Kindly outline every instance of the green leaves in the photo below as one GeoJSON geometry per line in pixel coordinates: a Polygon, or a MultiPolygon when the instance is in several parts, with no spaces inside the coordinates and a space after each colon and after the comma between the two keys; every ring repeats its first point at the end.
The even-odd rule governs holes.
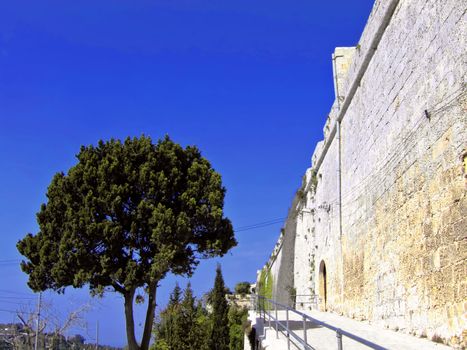
{"type": "Polygon", "coordinates": [[[226,298],[225,297],[225,285],[220,266],[218,264],[216,271],[216,276],[213,290],[211,291],[210,300],[212,307],[212,324],[214,325],[211,330],[210,341],[211,349],[216,350],[228,350],[229,348],[230,337],[229,333],[228,310],[229,310],[226,298]]]}
{"type": "Polygon", "coordinates": [[[53,289],[59,291],[68,286],[80,287],[87,283],[94,289],[110,286],[125,286],[140,287],[161,279],[169,272],[191,275],[199,257],[222,255],[236,244],[230,221],[223,217],[222,209],[225,190],[222,186],[220,176],[201,155],[196,147],[183,148],[166,137],[154,145],[149,137],[126,139],[123,143],[119,140],[99,141],[98,146],[82,146],[77,157],[78,163],[66,173],[56,173],[47,191],[48,202],[42,206],[37,216],[40,229],[36,236],[28,235],[18,243],[18,249],[28,260],[22,264],[23,270],[30,275],[29,284],[34,290],[53,289]]]}
{"type": "Polygon", "coordinates": [[[205,350],[209,349],[207,332],[211,327],[206,311],[202,308],[201,304],[195,305],[196,300],[189,283],[182,296],[182,292],[177,283],[170,297],[169,303],[166,309],[162,310],[154,330],[156,340],[154,345],[154,349],[184,350],[196,349],[205,350]]]}
{"type": "Polygon", "coordinates": [[[228,314],[229,326],[229,339],[230,337],[229,346],[229,350],[244,350],[244,337],[246,329],[248,326],[248,309],[239,307],[234,304],[230,306],[228,314]]]}
{"type": "Polygon", "coordinates": [[[244,281],[245,282],[240,282],[235,285],[235,292],[236,294],[245,295],[250,294],[250,282],[244,281]]]}
{"type": "MultiPolygon", "coordinates": [[[[66,173],[56,173],[47,191],[47,203],[42,205],[37,216],[39,231],[36,235],[28,234],[17,245],[18,251],[27,258],[21,264],[22,270],[29,275],[28,285],[35,291],[51,289],[62,293],[67,286],[80,287],[88,284],[93,295],[101,295],[109,287],[123,294],[132,305],[134,291],[140,287],[153,291],[154,297],[157,284],[168,273],[191,275],[198,263],[200,257],[221,256],[236,244],[231,223],[223,214],[224,189],[220,177],[196,147],[191,146],[184,148],[171,141],[168,136],[154,144],[149,137],[143,136],[139,138],[127,138],[123,143],[119,140],[99,141],[97,146],[82,146],[77,156],[78,163],[66,173]]],[[[148,306],[149,326],[145,328],[141,349],[147,349],[149,343],[148,336],[152,323],[151,311],[148,306]]],[[[127,333],[134,333],[133,323],[132,317],[127,317],[127,333]]],[[[133,349],[137,347],[134,337],[129,335],[129,344],[133,349]]],[[[132,314],[132,308],[126,304],[127,313],[132,314]]]]}

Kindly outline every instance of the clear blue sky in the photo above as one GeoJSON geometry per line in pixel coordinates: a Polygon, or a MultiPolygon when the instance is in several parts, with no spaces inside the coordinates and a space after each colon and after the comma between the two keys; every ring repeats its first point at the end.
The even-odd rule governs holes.
{"type": "MultiPolygon", "coordinates": [[[[15,248],[16,242],[28,232],[37,232],[35,217],[53,173],[66,170],[74,164],[80,145],[95,144],[98,140],[146,134],[156,139],[167,133],[182,145],[196,144],[222,175],[227,191],[225,211],[236,227],[285,217],[293,196],[310,161],[316,142],[322,138],[322,129],[333,100],[331,54],[336,46],[352,46],[357,44],[373,3],[369,0],[302,1],[250,0],[220,1],[209,0],[93,1],[0,1],[0,14],[0,322],[15,321],[12,311],[35,301],[16,262],[21,258],[15,248]]],[[[221,262],[226,283],[232,288],[239,280],[255,281],[257,271],[266,261],[277,239],[281,225],[277,224],[259,229],[239,232],[237,236],[239,245],[223,258],[202,262],[191,281],[196,294],[201,295],[212,287],[216,262],[221,262]]],[[[84,336],[93,342],[96,319],[100,324],[100,342],[121,347],[126,343],[122,300],[111,293],[103,299],[93,301],[94,309],[88,314],[89,332],[84,336]]],[[[59,314],[89,299],[87,292],[69,289],[63,297],[49,292],[43,295],[59,314]]],[[[168,277],[158,292],[158,304],[164,305],[176,279],[183,285],[188,281],[181,277],[168,277]]],[[[137,308],[139,324],[144,309],[137,308]]]]}

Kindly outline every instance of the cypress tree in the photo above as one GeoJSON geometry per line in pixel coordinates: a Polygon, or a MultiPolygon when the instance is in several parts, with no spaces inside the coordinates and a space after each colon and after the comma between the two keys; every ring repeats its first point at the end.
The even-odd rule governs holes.
{"type": "Polygon", "coordinates": [[[184,296],[181,305],[181,316],[182,316],[179,320],[179,329],[184,332],[183,345],[180,349],[192,349],[191,344],[192,345],[196,338],[196,318],[195,301],[193,296],[193,292],[191,288],[191,284],[189,282],[184,292],[184,296]]]}
{"type": "Polygon", "coordinates": [[[198,300],[196,308],[196,322],[198,335],[196,345],[194,348],[198,350],[211,350],[210,345],[210,339],[211,321],[208,311],[204,308],[201,300],[198,300]]]}
{"type": "Polygon", "coordinates": [[[225,296],[225,285],[222,274],[220,265],[218,265],[216,271],[216,276],[213,291],[212,289],[211,295],[212,315],[211,313],[212,326],[210,338],[211,350],[229,350],[229,340],[228,305],[225,296]]]}
{"type": "Polygon", "coordinates": [[[173,307],[179,305],[181,300],[181,289],[178,284],[178,282],[176,282],[176,284],[172,293],[170,294],[169,299],[169,307],[173,307]]]}
{"type": "Polygon", "coordinates": [[[194,297],[192,288],[189,282],[182,295],[182,291],[177,283],[169,298],[168,306],[160,313],[160,319],[155,328],[155,336],[156,340],[154,350],[212,350],[209,346],[209,328],[210,323],[207,317],[207,313],[199,302],[196,306],[196,298],[194,297]]]}
{"type": "Polygon", "coordinates": [[[157,323],[155,329],[155,335],[156,339],[155,348],[156,350],[163,349],[177,350],[182,348],[183,344],[183,329],[181,329],[180,324],[183,317],[181,309],[181,290],[177,282],[171,295],[170,293],[169,302],[167,308],[162,311],[160,315],[160,322],[157,323]]]}

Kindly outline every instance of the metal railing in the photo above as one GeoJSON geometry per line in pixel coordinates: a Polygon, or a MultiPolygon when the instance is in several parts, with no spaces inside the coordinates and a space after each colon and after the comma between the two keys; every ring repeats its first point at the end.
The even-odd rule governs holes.
{"type": "Polygon", "coordinates": [[[386,348],[360,337],[321,321],[285,305],[276,302],[259,295],[253,295],[255,310],[258,312],[261,319],[268,323],[269,329],[274,324],[277,339],[280,331],[286,336],[288,349],[290,349],[290,345],[293,340],[302,345],[305,350],[315,350],[308,342],[307,335],[307,321],[334,331],[336,335],[337,345],[337,350],[343,350],[343,335],[372,349],[381,350],[388,350],[386,348]],[[295,314],[299,316],[303,325],[303,338],[291,329],[290,324],[291,319],[289,313],[295,314]],[[285,310],[286,316],[285,322],[278,319],[278,310],[285,310]]]}

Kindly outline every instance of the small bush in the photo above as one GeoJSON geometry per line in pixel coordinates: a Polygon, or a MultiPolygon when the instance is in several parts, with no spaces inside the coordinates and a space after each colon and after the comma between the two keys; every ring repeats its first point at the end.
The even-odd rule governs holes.
{"type": "Polygon", "coordinates": [[[240,282],[236,284],[235,289],[235,293],[238,294],[245,295],[249,295],[250,293],[250,283],[245,281],[244,282],[240,282]]]}

